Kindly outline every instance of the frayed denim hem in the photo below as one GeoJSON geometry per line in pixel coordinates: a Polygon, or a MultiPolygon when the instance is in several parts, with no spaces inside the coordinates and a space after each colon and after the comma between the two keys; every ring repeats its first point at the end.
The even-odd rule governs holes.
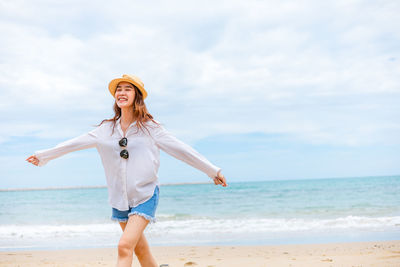
{"type": "Polygon", "coordinates": [[[128,220],[129,219],[121,218],[123,219],[112,217],[111,216],[111,220],[121,222],[125,222],[125,224],[128,220]]]}
{"type": "Polygon", "coordinates": [[[138,215],[143,217],[147,220],[148,220],[150,224],[154,223],[156,222],[156,218],[154,217],[152,217],[144,213],[139,212],[137,211],[133,211],[133,212],[128,214],[128,216],[134,215],[138,215]]]}

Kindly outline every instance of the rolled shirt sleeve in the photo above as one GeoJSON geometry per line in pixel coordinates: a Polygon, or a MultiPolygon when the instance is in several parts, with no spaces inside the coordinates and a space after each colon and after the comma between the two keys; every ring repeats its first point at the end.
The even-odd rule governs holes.
{"type": "Polygon", "coordinates": [[[34,156],[38,157],[39,162],[38,166],[42,166],[46,165],[49,161],[62,156],[68,153],[75,151],[96,147],[97,133],[98,128],[97,128],[89,132],[76,137],[65,141],[58,144],[52,148],[42,150],[38,150],[34,152],[34,156]]]}
{"type": "Polygon", "coordinates": [[[175,137],[161,125],[157,125],[155,129],[153,137],[158,147],[170,155],[178,159],[207,174],[210,178],[214,178],[221,169],[213,164],[197,151],[190,146],[175,137]]]}

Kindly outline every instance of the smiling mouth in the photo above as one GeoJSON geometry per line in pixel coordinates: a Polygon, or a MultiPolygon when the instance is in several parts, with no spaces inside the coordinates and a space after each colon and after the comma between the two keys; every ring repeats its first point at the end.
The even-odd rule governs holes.
{"type": "Polygon", "coordinates": [[[118,102],[125,102],[129,99],[123,97],[122,98],[118,98],[118,102]]]}

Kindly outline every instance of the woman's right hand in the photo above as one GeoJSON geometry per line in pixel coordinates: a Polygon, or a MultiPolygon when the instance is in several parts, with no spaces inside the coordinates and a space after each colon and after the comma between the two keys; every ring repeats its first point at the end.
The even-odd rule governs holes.
{"type": "Polygon", "coordinates": [[[34,155],[33,155],[29,157],[25,160],[27,161],[37,166],[38,166],[39,162],[39,159],[34,155]]]}

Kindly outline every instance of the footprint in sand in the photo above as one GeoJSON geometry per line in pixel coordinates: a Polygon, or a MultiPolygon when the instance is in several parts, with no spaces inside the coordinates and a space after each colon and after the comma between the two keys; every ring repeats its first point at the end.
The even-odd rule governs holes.
{"type": "Polygon", "coordinates": [[[184,267],[193,266],[197,266],[198,264],[194,262],[190,261],[188,263],[187,261],[184,265],[184,267]]]}

